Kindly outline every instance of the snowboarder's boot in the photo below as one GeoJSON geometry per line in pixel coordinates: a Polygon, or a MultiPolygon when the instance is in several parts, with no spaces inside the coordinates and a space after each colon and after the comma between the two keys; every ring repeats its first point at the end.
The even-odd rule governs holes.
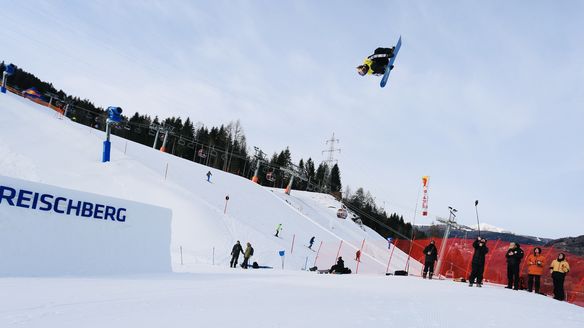
{"type": "Polygon", "coordinates": [[[429,273],[429,278],[431,281],[433,274],[433,273],[429,273]]]}
{"type": "Polygon", "coordinates": [[[426,279],[426,274],[427,276],[426,272],[424,272],[422,277],[424,278],[422,279],[426,279]]]}
{"type": "Polygon", "coordinates": [[[469,287],[473,287],[473,283],[469,283],[469,287]]]}
{"type": "Polygon", "coordinates": [[[478,285],[477,283],[477,287],[482,287],[482,284],[480,282],[478,285]]]}

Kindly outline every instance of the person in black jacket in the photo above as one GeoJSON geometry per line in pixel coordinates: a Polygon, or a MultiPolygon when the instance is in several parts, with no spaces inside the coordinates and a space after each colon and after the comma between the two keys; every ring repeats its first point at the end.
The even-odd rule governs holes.
{"type": "Polygon", "coordinates": [[[423,274],[423,278],[425,279],[429,271],[429,279],[432,279],[433,274],[434,270],[434,264],[437,259],[437,248],[436,248],[434,240],[432,240],[429,245],[426,246],[423,251],[425,256],[425,260],[423,274]]]}
{"type": "Polygon", "coordinates": [[[351,273],[351,270],[347,268],[345,268],[344,263],[344,259],[343,261],[342,257],[339,257],[336,264],[332,266],[330,270],[329,269],[329,273],[334,273],[347,274],[351,273]]]}
{"type": "Polygon", "coordinates": [[[505,288],[509,289],[513,288],[515,290],[519,290],[519,279],[520,263],[524,255],[523,251],[520,247],[518,243],[511,242],[509,249],[506,254],[507,266],[507,270],[508,284],[505,288]]]}
{"type": "Polygon", "coordinates": [[[234,246],[233,246],[231,254],[232,256],[230,263],[230,267],[235,268],[237,267],[238,259],[240,253],[243,253],[243,249],[241,245],[239,239],[234,246]]]}
{"type": "Polygon", "coordinates": [[[482,287],[483,272],[484,272],[485,257],[488,252],[488,249],[486,245],[486,239],[479,236],[473,243],[474,252],[472,260],[472,269],[471,274],[469,278],[469,286],[472,287],[476,279],[477,287],[482,287]]]}

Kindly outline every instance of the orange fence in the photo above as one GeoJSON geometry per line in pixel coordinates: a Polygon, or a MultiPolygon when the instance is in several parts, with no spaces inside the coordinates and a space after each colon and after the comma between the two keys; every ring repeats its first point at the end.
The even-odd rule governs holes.
{"type": "MultiPolygon", "coordinates": [[[[38,99],[34,99],[29,97],[25,97],[26,98],[30,100],[43,106],[48,107],[62,115],[64,114],[64,109],[61,108],[48,103],[48,102],[38,99]]],[[[5,87],[11,92],[22,97],[23,97],[22,93],[15,89],[9,86],[5,87]]]]}
{"type": "MultiPolygon", "coordinates": [[[[534,247],[540,247],[543,255],[546,259],[544,273],[541,278],[541,285],[540,292],[549,295],[553,294],[553,285],[551,275],[548,269],[550,263],[561,253],[565,254],[571,270],[566,276],[564,285],[567,301],[584,307],[584,257],[578,256],[550,247],[523,245],[521,247],[525,254],[520,267],[520,289],[527,289],[527,270],[526,259],[528,255],[533,253],[534,247]]],[[[449,238],[446,243],[444,257],[440,273],[444,277],[456,279],[463,278],[467,280],[471,269],[471,262],[474,251],[472,245],[474,239],[449,238]]],[[[498,284],[507,284],[507,268],[505,255],[509,247],[509,242],[497,240],[491,240],[486,243],[489,251],[486,257],[484,275],[484,281],[498,284]]],[[[396,246],[407,253],[411,246],[411,257],[423,263],[424,259],[423,249],[429,244],[431,239],[415,240],[413,244],[408,240],[396,240],[396,246]]],[[[433,238],[440,254],[443,239],[433,238]]]]}

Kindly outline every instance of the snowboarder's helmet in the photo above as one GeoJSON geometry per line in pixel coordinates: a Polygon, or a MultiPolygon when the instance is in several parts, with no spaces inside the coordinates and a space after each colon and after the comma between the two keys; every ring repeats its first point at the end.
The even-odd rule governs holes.
{"type": "Polygon", "coordinates": [[[360,65],[356,67],[358,74],[362,76],[366,75],[369,70],[369,69],[368,65],[360,65]]]}

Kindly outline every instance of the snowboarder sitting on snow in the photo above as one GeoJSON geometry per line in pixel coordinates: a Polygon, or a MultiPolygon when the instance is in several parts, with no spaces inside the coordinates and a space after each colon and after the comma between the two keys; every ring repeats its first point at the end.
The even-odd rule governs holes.
{"type": "Polygon", "coordinates": [[[345,268],[343,259],[341,258],[343,257],[339,257],[336,264],[332,266],[330,270],[329,269],[329,273],[349,274],[351,273],[351,271],[349,268],[345,268]]]}
{"type": "Polygon", "coordinates": [[[238,261],[239,254],[243,252],[243,249],[241,245],[239,239],[234,246],[233,246],[231,254],[232,256],[232,258],[230,262],[230,267],[235,268],[236,268],[238,261]]]}
{"type": "MultiPolygon", "coordinates": [[[[395,47],[390,48],[379,48],[375,49],[374,54],[367,57],[362,65],[357,66],[357,71],[359,75],[363,76],[368,74],[379,75],[383,75],[387,66],[389,63],[389,59],[394,56],[394,51],[395,47]]],[[[393,64],[390,68],[390,70],[393,69],[393,64]]]]}

